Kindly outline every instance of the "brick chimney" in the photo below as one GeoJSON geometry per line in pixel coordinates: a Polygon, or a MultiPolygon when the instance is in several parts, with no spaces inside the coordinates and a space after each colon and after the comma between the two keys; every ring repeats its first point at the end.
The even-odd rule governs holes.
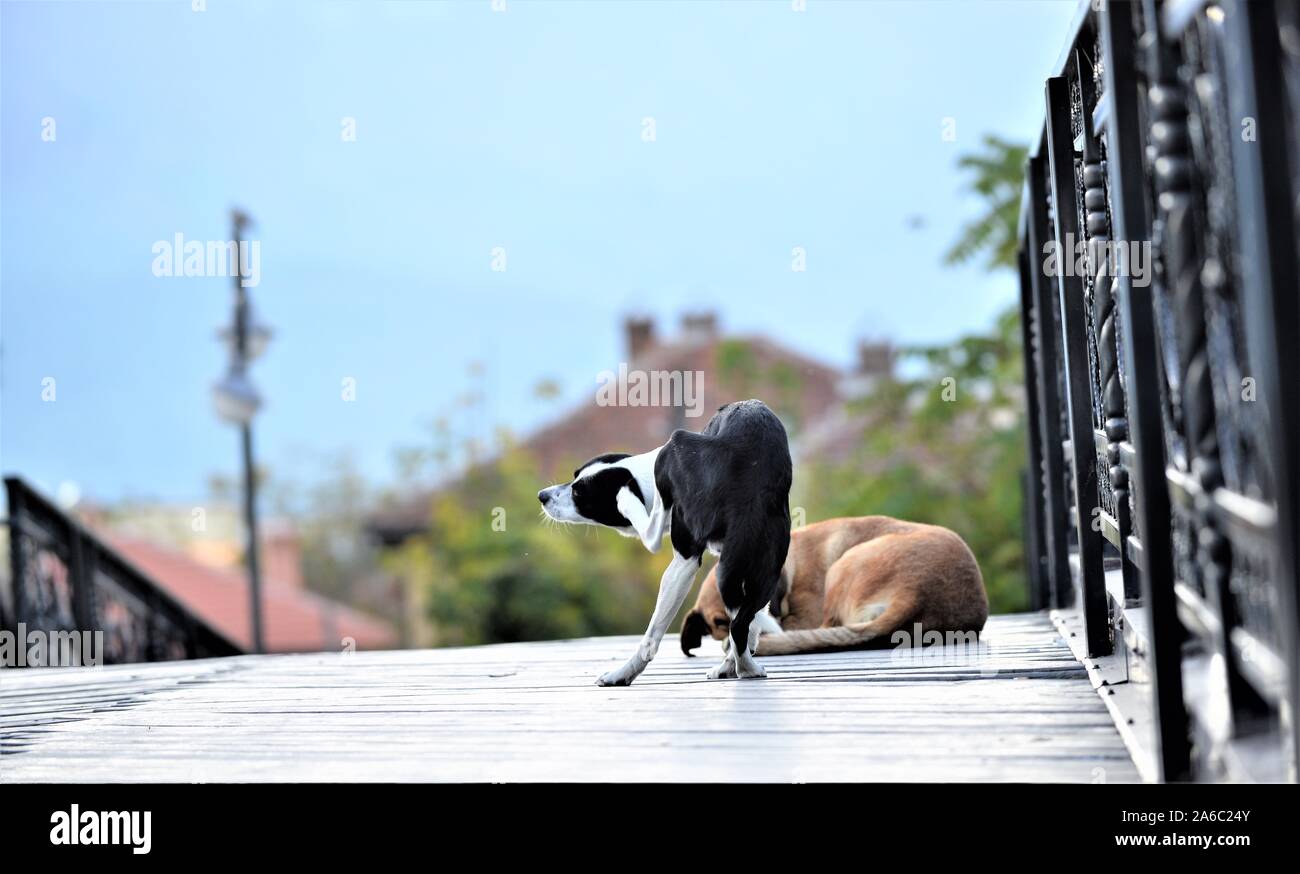
{"type": "Polygon", "coordinates": [[[842,396],[848,400],[867,396],[874,392],[878,385],[892,379],[895,354],[893,346],[887,341],[877,341],[859,340],[856,345],[857,359],[856,366],[853,371],[842,378],[838,387],[842,396]]]}
{"type": "Polygon", "coordinates": [[[303,588],[303,580],[301,564],[301,541],[296,529],[288,522],[273,520],[264,525],[261,538],[261,555],[266,579],[273,582],[298,588],[303,588]]]}
{"type": "Polygon", "coordinates": [[[640,358],[651,348],[655,345],[655,333],[653,318],[633,316],[626,319],[624,324],[627,360],[632,361],[640,358]]]}
{"type": "Polygon", "coordinates": [[[857,372],[862,375],[873,377],[887,377],[892,375],[895,355],[895,350],[888,341],[872,341],[860,340],[857,345],[857,372]]]}
{"type": "Polygon", "coordinates": [[[709,342],[716,338],[718,331],[718,321],[716,313],[711,311],[704,311],[692,313],[684,313],[681,319],[681,328],[684,342],[696,344],[709,342]]]}

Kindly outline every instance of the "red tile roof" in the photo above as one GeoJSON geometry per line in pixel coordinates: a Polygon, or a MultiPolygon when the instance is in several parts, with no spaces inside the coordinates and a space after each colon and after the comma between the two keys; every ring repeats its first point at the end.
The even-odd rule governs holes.
{"type": "MultiPolygon", "coordinates": [[[[242,572],[206,566],[175,550],[144,540],[101,530],[99,536],[209,624],[241,646],[251,651],[250,601],[246,577],[242,572]]],[[[263,637],[268,652],[340,651],[345,638],[353,638],[357,649],[383,649],[398,646],[398,634],[389,624],[302,588],[270,580],[263,582],[263,637]]]]}

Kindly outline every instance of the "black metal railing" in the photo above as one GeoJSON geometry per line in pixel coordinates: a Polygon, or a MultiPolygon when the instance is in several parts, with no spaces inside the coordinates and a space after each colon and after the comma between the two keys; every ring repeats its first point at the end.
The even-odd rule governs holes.
{"type": "MultiPolygon", "coordinates": [[[[242,649],[209,626],[138,569],[19,478],[6,478],[11,573],[6,592],[0,593],[0,627],[17,634],[16,645],[25,648],[28,633],[37,632],[39,639],[76,636],[75,662],[107,664],[237,655],[242,649]],[[80,641],[95,642],[97,634],[103,652],[86,652],[80,641]]],[[[43,651],[53,653],[53,646],[47,643],[43,651]]],[[[50,656],[42,656],[42,663],[50,663],[50,656]]]]}
{"type": "Polygon", "coordinates": [[[1029,563],[1035,598],[1082,628],[1082,652],[1138,693],[1138,722],[1153,727],[1139,756],[1154,779],[1297,779],[1300,681],[1297,545],[1300,539],[1300,150],[1300,0],[1146,0],[1081,2],[1065,51],[1047,85],[1043,132],[1028,162],[1022,215],[1020,271],[1030,418],[1029,563]]]}

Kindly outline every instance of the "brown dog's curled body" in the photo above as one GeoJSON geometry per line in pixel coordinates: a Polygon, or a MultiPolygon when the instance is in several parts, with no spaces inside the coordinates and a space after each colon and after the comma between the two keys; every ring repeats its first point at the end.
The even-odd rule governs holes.
{"type": "MultiPolygon", "coordinates": [[[[956,533],[944,527],[908,522],[881,515],[824,520],[794,531],[778,592],[770,608],[782,631],[760,635],[756,655],[773,655],[834,649],[888,645],[895,631],[906,630],[910,635],[918,624],[922,632],[979,632],[989,615],[987,597],[978,564],[967,545],[956,533]]],[[[694,609],[688,614],[682,628],[682,649],[689,655],[706,633],[720,640],[728,634],[727,616],[712,571],[703,583],[694,609]]]]}

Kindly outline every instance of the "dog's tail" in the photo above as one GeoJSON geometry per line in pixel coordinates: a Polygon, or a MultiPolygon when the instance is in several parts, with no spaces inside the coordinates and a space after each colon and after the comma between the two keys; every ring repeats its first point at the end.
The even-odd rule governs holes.
{"type": "Polygon", "coordinates": [[[895,631],[905,626],[915,614],[915,604],[911,598],[897,596],[886,605],[871,605],[864,611],[860,621],[852,624],[760,635],[755,653],[759,656],[780,655],[857,648],[884,641],[895,631]]]}
{"type": "Polygon", "coordinates": [[[778,634],[765,634],[760,636],[755,654],[759,656],[779,655],[853,648],[865,645],[889,633],[894,629],[882,629],[877,622],[791,631],[778,634]]]}
{"type": "Polygon", "coordinates": [[[684,620],[680,634],[680,642],[683,653],[689,657],[693,656],[693,650],[701,645],[703,638],[709,633],[708,622],[699,610],[692,610],[684,620]]]}

